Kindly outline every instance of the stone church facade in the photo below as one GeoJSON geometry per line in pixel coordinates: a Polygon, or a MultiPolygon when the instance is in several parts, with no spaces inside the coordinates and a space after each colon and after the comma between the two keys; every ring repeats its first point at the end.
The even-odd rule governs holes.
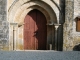
{"type": "Polygon", "coordinates": [[[79,3],[80,1],[79,0],[0,0],[0,50],[9,50],[10,52],[11,50],[15,50],[18,51],[18,50],[58,50],[58,51],[73,51],[74,47],[80,44],[80,27],[79,24],[80,24],[79,20],[80,21],[80,7],[79,6],[80,6],[80,3],[79,3]],[[33,14],[37,14],[37,15],[35,15],[37,19],[37,21],[35,21],[35,19],[32,20],[32,18],[34,18],[33,14]],[[37,36],[35,37],[35,36],[31,36],[32,33],[31,31],[33,31],[34,33],[33,35],[39,35],[38,37],[37,36]],[[38,33],[36,31],[34,31],[36,28],[35,27],[37,26],[37,29],[38,29],[38,33]],[[43,22],[44,19],[45,19],[46,22],[47,23],[43,22]],[[46,30],[40,34],[41,31],[46,30]],[[37,23],[40,24],[38,27],[37,23]],[[43,20],[40,20],[40,19],[42,19],[42,17],[43,17],[43,20]],[[40,22],[44,24],[40,24],[40,22]],[[40,27],[44,29],[40,29],[40,27]],[[43,37],[41,36],[42,33],[43,37]],[[26,24],[25,21],[27,21],[26,24]],[[32,25],[33,27],[31,28],[32,25]],[[45,16],[43,17],[43,15],[45,16]],[[40,16],[42,16],[41,18],[40,16]],[[31,22],[29,22],[30,20],[31,22]],[[39,22],[37,22],[38,20],[39,22]],[[35,24],[35,26],[33,26],[35,24]],[[44,28],[43,26],[45,26],[44,28]],[[25,31],[27,31],[26,33],[25,31]],[[45,40],[44,42],[43,40],[45,40]],[[45,47],[45,49],[43,49],[45,47]],[[36,11],[38,11],[36,12],[36,11]],[[40,17],[40,19],[39,18],[40,17]],[[44,18],[44,17],[46,17],[44,18]],[[25,26],[27,26],[25,27],[25,26]],[[39,27],[39,26],[41,26],[39,27]],[[45,27],[47,27],[45,28],[45,27]],[[28,29],[30,29],[28,30],[28,29]],[[45,33],[43,34],[43,33],[45,33]],[[44,36],[44,35],[46,35],[44,36]],[[44,38],[44,37],[46,37],[44,38]],[[33,40],[35,40],[33,41],[33,40]],[[39,41],[39,40],[41,40],[39,41]],[[32,15],[31,14],[32,14],[32,15]],[[33,20],[34,20],[34,21],[33,20]],[[39,20],[40,20],[40,21],[39,20]],[[29,23],[28,22],[29,22],[29,23]],[[34,22],[34,23],[33,22],[34,22]],[[34,27],[34,28],[33,27],[34,27]],[[33,29],[32,28],[33,28],[33,29]],[[39,29],[40,29],[40,30],[39,29]],[[40,31],[40,32],[39,31],[40,31]],[[30,32],[30,33],[29,32],[30,32]],[[36,32],[36,33],[35,32],[36,32]],[[39,34],[40,34],[40,35],[39,34]],[[42,37],[42,38],[41,37],[42,37]],[[44,47],[43,47],[44,46],[44,47]],[[43,47],[43,48],[42,47],[43,47]]]}

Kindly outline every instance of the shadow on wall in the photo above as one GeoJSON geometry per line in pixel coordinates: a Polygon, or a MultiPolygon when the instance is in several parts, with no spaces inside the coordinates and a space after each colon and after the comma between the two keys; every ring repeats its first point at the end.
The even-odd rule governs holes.
{"type": "Polygon", "coordinates": [[[74,45],[73,51],[80,51],[80,44],[79,44],[75,46],[74,45]]]}

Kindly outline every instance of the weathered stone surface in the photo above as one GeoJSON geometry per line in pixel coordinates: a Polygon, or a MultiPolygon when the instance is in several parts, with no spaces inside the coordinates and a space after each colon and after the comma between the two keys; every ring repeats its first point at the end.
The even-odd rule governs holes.
{"type": "Polygon", "coordinates": [[[75,17],[80,16],[80,0],[74,0],[74,18],[77,18],[75,17]]]}
{"type": "Polygon", "coordinates": [[[63,48],[64,50],[69,50],[67,51],[72,50],[73,42],[72,29],[73,23],[73,19],[74,7],[74,1],[70,1],[66,0],[65,3],[66,3],[65,6],[65,18],[64,31],[64,41],[63,48]],[[65,48],[66,48],[67,49],[65,49],[65,48]]]}
{"type": "Polygon", "coordinates": [[[73,28],[73,45],[74,43],[73,48],[75,47],[75,46],[80,44],[80,32],[77,32],[76,29],[76,20],[75,22],[76,19],[75,18],[79,16],[80,16],[80,0],[74,0],[74,15],[73,28]]]}
{"type": "Polygon", "coordinates": [[[8,25],[9,27],[9,25],[7,21],[7,2],[6,4],[7,0],[0,0],[0,50],[2,50],[8,47],[8,42],[7,42],[9,39],[9,35],[8,37],[9,34],[9,30],[8,32],[9,28],[8,25]]]}

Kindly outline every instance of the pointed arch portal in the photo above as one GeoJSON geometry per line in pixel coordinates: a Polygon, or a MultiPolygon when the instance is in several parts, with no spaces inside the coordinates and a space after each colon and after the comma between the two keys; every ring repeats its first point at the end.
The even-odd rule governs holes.
{"type": "Polygon", "coordinates": [[[31,1],[23,0],[25,1],[21,0],[17,0],[19,1],[14,2],[14,4],[12,4],[12,5],[9,9],[8,16],[9,20],[8,18],[9,24],[10,22],[9,29],[10,27],[9,31],[10,29],[9,34],[10,32],[9,36],[9,50],[44,50],[55,49],[54,41],[55,39],[54,40],[55,36],[55,31],[54,24],[59,22],[59,11],[55,4],[50,1],[50,4],[49,2],[44,0],[40,1],[36,0],[36,1],[29,0],[31,1]],[[13,24],[10,23],[15,23],[13,24]]]}

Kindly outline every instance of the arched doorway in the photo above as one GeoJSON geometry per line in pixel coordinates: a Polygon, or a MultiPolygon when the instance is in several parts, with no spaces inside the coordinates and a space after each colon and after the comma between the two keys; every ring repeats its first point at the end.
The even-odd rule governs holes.
{"type": "Polygon", "coordinates": [[[47,41],[47,24],[46,26],[47,22],[46,19],[43,13],[36,9],[35,9],[31,11],[26,15],[26,16],[24,20],[24,33],[23,31],[24,39],[24,49],[27,50],[46,50],[47,48],[46,49],[47,41]]]}
{"type": "MultiPolygon", "coordinates": [[[[12,49],[17,50],[44,50],[48,49],[46,50],[53,49],[54,49],[55,45],[54,47],[55,43],[54,45],[55,41],[55,33],[54,29],[55,31],[54,24],[55,24],[59,21],[59,17],[58,19],[59,13],[58,15],[59,11],[55,4],[54,3],[50,3],[50,6],[48,1],[37,1],[39,0],[34,1],[30,0],[32,1],[27,1],[27,0],[22,2],[21,0],[18,1],[14,2],[14,5],[13,3],[11,7],[10,5],[9,12],[9,16],[8,14],[9,19],[8,19],[10,24],[9,27],[10,28],[9,31],[10,31],[9,38],[10,36],[9,41],[9,50],[14,50],[12,49]],[[31,13],[31,11],[35,10],[33,9],[38,9],[40,13],[40,10],[44,16],[45,15],[44,17],[46,17],[47,23],[43,23],[48,26],[46,28],[47,32],[45,33],[47,36],[45,40],[46,40],[45,43],[46,41],[45,48],[46,49],[40,49],[37,47],[41,45],[33,43],[30,45],[32,46],[32,44],[36,46],[33,47],[35,48],[30,49],[30,46],[29,49],[23,48],[27,45],[26,42],[24,40],[24,36],[23,31],[25,34],[24,30],[25,22],[24,24],[25,17],[31,13]],[[20,2],[22,3],[17,3],[20,2]],[[13,33],[14,30],[14,35],[13,33]],[[47,44],[47,48],[46,46],[47,44]],[[53,5],[55,6],[52,6],[53,5]],[[14,41],[14,44],[13,43],[14,41]],[[13,47],[14,46],[14,49],[13,47]]],[[[31,27],[27,25],[26,24],[27,28],[25,29],[28,29],[28,27],[31,27]]],[[[40,26],[44,26],[42,24],[42,22],[40,26]]],[[[36,24],[35,20],[33,20],[35,23],[36,24]]],[[[36,25],[37,28],[39,25],[36,25]]],[[[38,39],[38,37],[34,38],[37,39],[38,39]]],[[[38,21],[40,22],[43,20],[38,21]]],[[[44,28],[41,29],[44,30],[44,28]]],[[[36,33],[33,34],[36,35],[36,33]]],[[[37,41],[36,39],[35,43],[37,41]]],[[[31,39],[33,38],[28,38],[31,39]]],[[[32,39],[31,42],[33,41],[32,39]]],[[[31,37],[31,34],[30,35],[31,37]]]]}

